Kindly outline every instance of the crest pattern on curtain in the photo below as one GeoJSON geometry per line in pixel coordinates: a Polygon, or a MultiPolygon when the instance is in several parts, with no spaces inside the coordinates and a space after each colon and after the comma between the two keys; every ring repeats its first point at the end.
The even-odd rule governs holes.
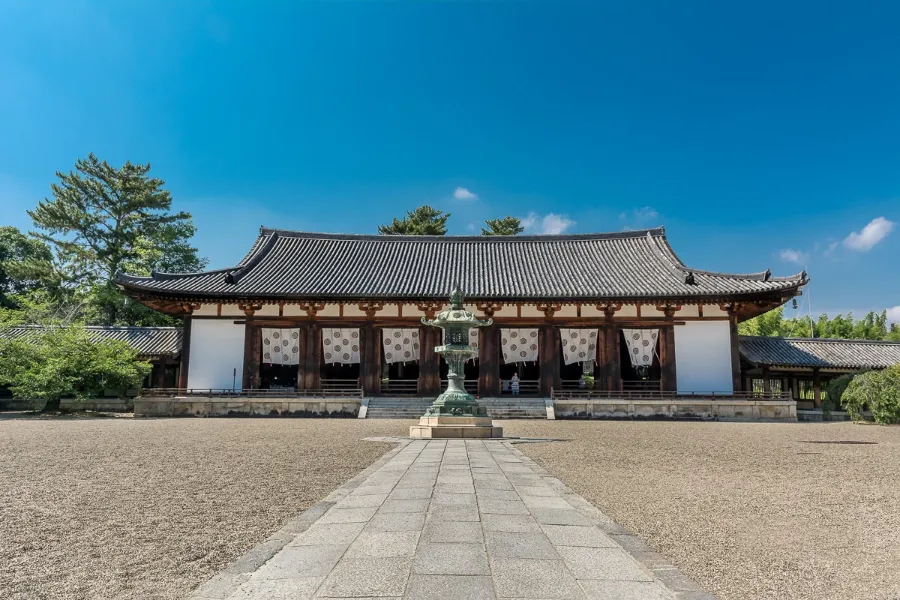
{"type": "Polygon", "coordinates": [[[501,329],[501,346],[504,363],[513,363],[533,361],[537,361],[538,357],[538,329],[534,328],[512,328],[508,329],[501,329]]]}
{"type": "Polygon", "coordinates": [[[420,355],[419,332],[418,328],[384,328],[382,331],[385,361],[389,364],[401,362],[418,361],[420,355]]]}
{"type": "Polygon", "coordinates": [[[267,364],[282,365],[299,365],[299,329],[262,328],[262,362],[267,364]]]}
{"type": "Polygon", "coordinates": [[[360,362],[359,329],[355,328],[323,328],[322,333],[323,355],[325,363],[336,364],[357,364],[360,362]]]}
{"type": "Polygon", "coordinates": [[[589,362],[595,361],[598,335],[598,329],[574,329],[560,328],[560,336],[563,350],[564,362],[567,365],[574,363],[589,362]]]}
{"type": "Polygon", "coordinates": [[[654,356],[657,354],[656,347],[659,333],[659,329],[622,329],[625,339],[632,366],[636,367],[652,365],[654,356]]]}

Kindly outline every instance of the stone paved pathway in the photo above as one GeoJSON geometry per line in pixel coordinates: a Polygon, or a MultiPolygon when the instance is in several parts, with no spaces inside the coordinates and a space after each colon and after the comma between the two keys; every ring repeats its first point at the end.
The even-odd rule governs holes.
{"type": "Polygon", "coordinates": [[[696,600],[712,598],[608,518],[505,441],[425,441],[407,442],[331,497],[329,502],[313,508],[195,592],[194,598],[223,600],[329,598],[466,599],[523,598],[537,599],[696,600]]]}

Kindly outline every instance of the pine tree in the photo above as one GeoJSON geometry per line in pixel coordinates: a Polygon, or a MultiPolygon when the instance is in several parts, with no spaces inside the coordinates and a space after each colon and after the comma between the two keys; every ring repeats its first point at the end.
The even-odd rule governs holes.
{"type": "Polygon", "coordinates": [[[391,224],[378,226],[379,233],[383,235],[446,235],[446,223],[450,215],[427,205],[423,205],[407,213],[407,217],[400,219],[394,218],[391,224]]]}
{"type": "Polygon", "coordinates": [[[116,273],[122,269],[137,274],[149,274],[153,269],[184,272],[201,270],[207,262],[197,257],[197,251],[189,242],[195,231],[190,213],[183,212],[171,213],[171,194],[165,189],[163,180],[149,176],[150,164],[134,164],[127,162],[120,168],[115,168],[90,153],[87,158],[77,160],[74,171],[67,173],[57,172],[58,182],[51,185],[52,198],[41,201],[35,209],[28,212],[39,231],[32,234],[53,247],[57,261],[65,267],[70,284],[81,289],[93,289],[91,295],[101,306],[99,322],[114,325],[126,300],[112,284],[116,273]]]}
{"type": "Polygon", "coordinates": [[[521,224],[521,220],[515,217],[507,216],[500,219],[485,220],[488,229],[482,228],[482,235],[489,236],[501,236],[516,235],[524,231],[524,227],[521,224]]]}

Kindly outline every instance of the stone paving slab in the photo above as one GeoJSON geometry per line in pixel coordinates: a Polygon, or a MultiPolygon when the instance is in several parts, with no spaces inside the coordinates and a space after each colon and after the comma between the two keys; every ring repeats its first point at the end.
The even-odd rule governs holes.
{"type": "Polygon", "coordinates": [[[440,599],[715,600],[662,558],[515,448],[508,440],[397,440],[398,447],[311,509],[299,516],[193,593],[193,600],[334,599],[440,599]]]}

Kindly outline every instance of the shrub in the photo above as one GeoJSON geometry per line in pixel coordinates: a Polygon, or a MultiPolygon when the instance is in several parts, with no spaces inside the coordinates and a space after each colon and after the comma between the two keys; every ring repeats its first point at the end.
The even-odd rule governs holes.
{"type": "Polygon", "coordinates": [[[841,403],[853,420],[863,420],[862,412],[866,407],[870,410],[875,422],[882,424],[900,424],[900,364],[880,371],[873,371],[857,375],[847,386],[841,398],[841,403]]]}
{"type": "Polygon", "coordinates": [[[3,341],[0,345],[0,384],[8,385],[15,397],[30,400],[49,410],[58,409],[61,398],[84,399],[98,397],[106,389],[125,390],[140,387],[142,380],[151,369],[149,363],[137,361],[137,351],[124,342],[111,340],[101,341],[92,339],[81,326],[55,326],[47,329],[33,336],[3,341]]]}
{"type": "Polygon", "coordinates": [[[854,377],[862,373],[852,373],[839,376],[833,379],[827,384],[826,389],[825,399],[822,407],[824,412],[830,412],[838,409],[841,405],[841,399],[845,390],[854,377]]]}

